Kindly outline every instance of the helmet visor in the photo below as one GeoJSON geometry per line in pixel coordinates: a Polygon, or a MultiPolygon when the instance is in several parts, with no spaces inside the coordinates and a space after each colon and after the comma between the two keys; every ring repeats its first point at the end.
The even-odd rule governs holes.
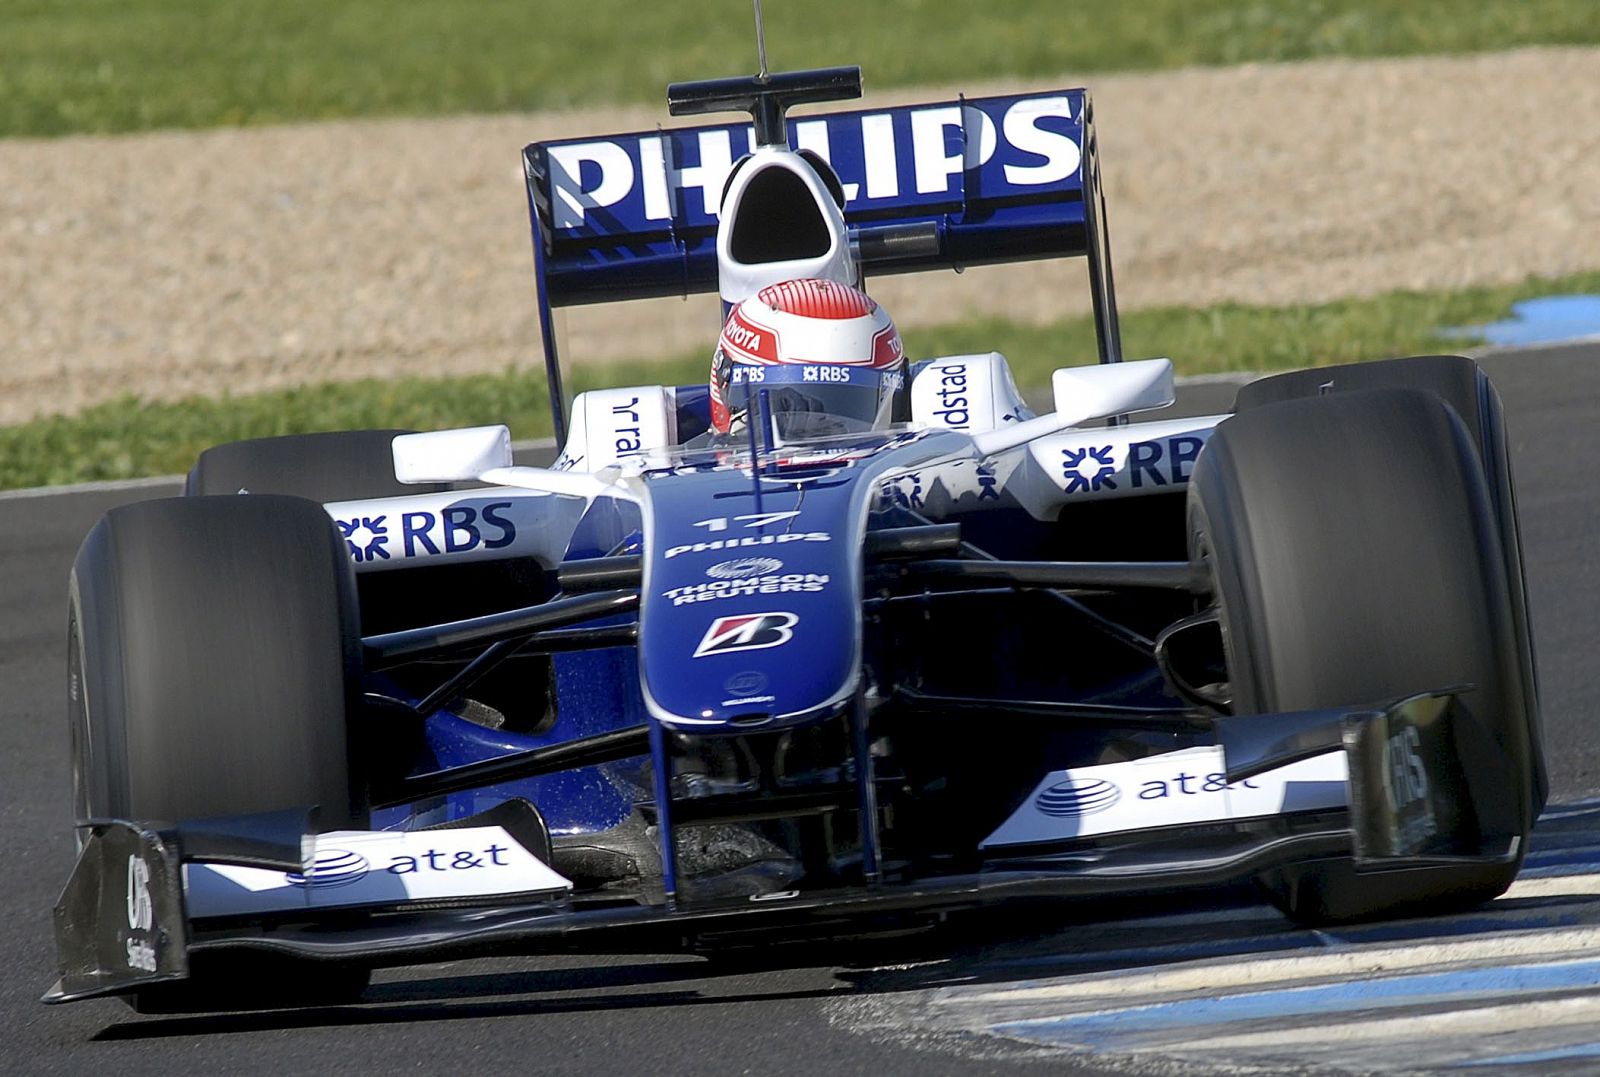
{"type": "Polygon", "coordinates": [[[904,391],[905,377],[903,370],[879,370],[866,367],[810,363],[793,363],[763,366],[732,364],[725,396],[731,417],[748,419],[758,413],[765,415],[777,444],[884,428],[895,418],[897,400],[904,391]]]}

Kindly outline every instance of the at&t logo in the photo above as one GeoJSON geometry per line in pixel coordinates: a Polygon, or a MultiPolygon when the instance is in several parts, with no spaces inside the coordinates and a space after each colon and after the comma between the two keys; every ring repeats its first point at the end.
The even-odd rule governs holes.
{"type": "Polygon", "coordinates": [[[336,849],[317,851],[313,866],[305,873],[286,873],[285,880],[291,885],[302,888],[322,889],[348,885],[359,881],[367,875],[370,867],[366,858],[352,851],[336,849]]]}
{"type": "Polygon", "coordinates": [[[1043,814],[1058,818],[1080,817],[1109,809],[1119,801],[1121,792],[1118,786],[1107,780],[1094,778],[1060,780],[1035,796],[1035,808],[1043,814]]]}

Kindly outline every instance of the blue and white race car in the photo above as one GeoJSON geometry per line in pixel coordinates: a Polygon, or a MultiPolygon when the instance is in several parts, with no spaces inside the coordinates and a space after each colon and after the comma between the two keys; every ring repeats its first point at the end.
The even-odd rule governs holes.
{"type": "Polygon", "coordinates": [[[79,859],[56,910],[61,975],[47,1002],[125,994],[143,1009],[208,1008],[359,993],[371,969],[490,952],[730,945],[882,928],[1015,898],[1051,902],[1255,881],[1289,916],[1311,922],[1455,908],[1504,891],[1546,795],[1512,483],[1497,393],[1469,359],[1423,357],[1296,372],[1249,384],[1229,415],[1162,420],[1175,392],[1168,360],[1122,361],[1091,102],[1082,89],[787,119],[788,106],[857,96],[860,72],[849,68],[681,84],[668,91],[674,113],[749,111],[752,122],[533,144],[525,150],[539,300],[560,454],[551,468],[516,464],[507,428],[343,432],[228,444],[202,454],[184,496],[115,508],[87,536],[72,572],[69,676],[79,859]],[[906,358],[889,316],[866,295],[875,274],[1082,255],[1094,301],[1101,362],[1055,371],[1050,412],[1035,413],[998,353],[906,358]],[[724,302],[724,326],[706,384],[622,387],[563,397],[552,307],[712,291],[724,302]]]}

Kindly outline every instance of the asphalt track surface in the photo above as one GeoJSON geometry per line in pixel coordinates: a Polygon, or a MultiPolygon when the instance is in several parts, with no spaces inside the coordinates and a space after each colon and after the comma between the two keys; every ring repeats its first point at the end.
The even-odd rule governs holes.
{"type": "MultiPolygon", "coordinates": [[[[1391,1071],[1471,1066],[1471,1072],[1572,1072],[1600,1067],[1600,963],[1584,957],[1600,944],[1600,806],[1580,802],[1600,792],[1600,754],[1591,681],[1600,644],[1600,347],[1567,346],[1487,358],[1507,405],[1543,694],[1553,802],[1517,891],[1478,915],[1333,933],[1295,931],[1267,910],[1119,909],[1120,923],[1050,929],[1009,923],[858,951],[851,961],[813,948],[773,955],[761,966],[724,967],[686,956],[507,958],[381,973],[359,1006],[195,1017],[139,1017],[114,1000],[45,1008],[36,1000],[55,975],[49,910],[71,864],[63,671],[66,574],[79,540],[103,510],[121,502],[176,492],[169,484],[0,496],[0,862],[5,914],[0,920],[0,1073],[346,1072],[691,1073],[1005,1073],[1391,1071]]],[[[1189,411],[1225,409],[1232,386],[1207,384],[1185,390],[1189,411]]]]}

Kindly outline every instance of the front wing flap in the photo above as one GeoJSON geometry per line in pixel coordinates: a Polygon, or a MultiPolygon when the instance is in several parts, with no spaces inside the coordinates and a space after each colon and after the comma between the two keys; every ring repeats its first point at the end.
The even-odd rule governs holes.
{"type": "MultiPolygon", "coordinates": [[[[1454,694],[1442,690],[1377,708],[1221,719],[1217,725],[1231,781],[1330,752],[1343,752],[1348,766],[1348,820],[1303,816],[1299,828],[1246,828],[1230,836],[1186,841],[1182,827],[1133,833],[1076,853],[997,862],[982,872],[939,877],[886,879],[862,886],[781,892],[721,901],[667,903],[622,900],[574,907],[561,878],[542,864],[549,846],[515,837],[516,826],[496,830],[559,884],[468,889],[456,895],[408,889],[385,877],[387,899],[290,909],[260,897],[234,914],[190,919],[184,860],[192,860],[189,882],[231,860],[225,879],[268,878],[285,864],[263,865],[256,839],[254,866],[228,854],[227,827],[212,821],[198,845],[214,862],[184,856],[181,832],[124,821],[95,822],[54,913],[61,977],[43,999],[52,1003],[126,992],[188,976],[190,954],[252,950],[317,961],[393,966],[487,954],[682,946],[694,938],[841,925],[874,917],[955,911],[1016,899],[1091,898],[1227,884],[1291,863],[1352,855],[1359,870],[1385,870],[1464,862],[1513,862],[1520,853],[1517,838],[1477,816],[1471,782],[1484,779],[1463,763],[1454,694]]],[[[424,865],[427,857],[388,846],[429,832],[343,835],[379,873],[424,865]],[[381,845],[391,858],[385,867],[372,851],[381,845]]],[[[322,858],[339,861],[322,885],[337,890],[351,872],[335,835],[320,835],[323,851],[300,866],[312,879],[322,858]]],[[[469,827],[458,840],[482,843],[469,827]]],[[[435,871],[448,871],[449,858],[436,858],[435,871]]]]}
{"type": "Polygon", "coordinates": [[[207,941],[242,942],[255,932],[274,931],[287,924],[317,924],[324,935],[333,921],[348,929],[397,911],[481,909],[486,905],[515,905],[526,915],[565,911],[572,884],[549,867],[549,839],[542,820],[526,801],[512,800],[471,818],[415,831],[315,831],[314,813],[295,811],[204,820],[167,828],[120,820],[92,821],[77,864],[54,909],[60,978],[43,999],[52,1003],[127,992],[190,976],[189,955],[207,941]]]}

